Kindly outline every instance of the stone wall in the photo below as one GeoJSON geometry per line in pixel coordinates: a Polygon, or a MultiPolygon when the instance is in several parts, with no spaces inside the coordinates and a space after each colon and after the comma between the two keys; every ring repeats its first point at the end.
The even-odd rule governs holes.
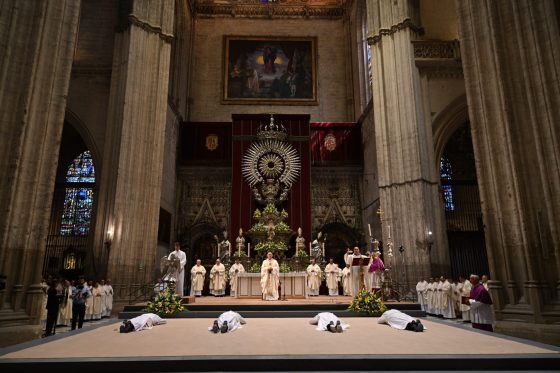
{"type": "Polygon", "coordinates": [[[342,20],[275,19],[271,20],[251,19],[202,19],[196,19],[194,49],[189,96],[192,103],[189,120],[194,121],[231,121],[231,113],[257,114],[270,112],[292,114],[311,114],[311,121],[346,121],[354,119],[347,106],[347,84],[352,84],[347,75],[346,64],[350,63],[346,53],[347,34],[342,20]],[[310,106],[253,105],[221,105],[223,73],[223,35],[276,36],[306,36],[317,37],[317,75],[318,105],[310,106]]]}

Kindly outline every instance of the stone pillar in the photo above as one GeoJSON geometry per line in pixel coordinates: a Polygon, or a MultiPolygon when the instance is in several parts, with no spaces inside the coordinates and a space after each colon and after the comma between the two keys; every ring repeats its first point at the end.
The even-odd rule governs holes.
{"type": "Polygon", "coordinates": [[[403,261],[406,273],[406,278],[413,288],[420,277],[427,277],[432,274],[442,274],[449,271],[449,256],[446,241],[445,227],[441,218],[441,203],[439,195],[439,172],[435,166],[431,124],[426,118],[419,75],[415,62],[412,41],[419,30],[417,21],[418,7],[417,0],[373,0],[367,2],[369,41],[372,52],[373,86],[373,106],[379,179],[380,203],[385,213],[385,221],[383,225],[383,242],[388,243],[389,230],[394,244],[392,263],[394,280],[403,282],[403,261]],[[405,249],[403,253],[398,252],[401,244],[405,249]]]}
{"type": "Polygon", "coordinates": [[[3,293],[1,319],[3,315],[19,315],[19,322],[38,323],[40,311],[39,305],[42,293],[37,286],[40,282],[56,172],[72,63],[77,34],[80,11],[80,1],[41,0],[33,1],[8,0],[0,2],[0,48],[2,55],[0,62],[0,183],[0,275],[6,276],[6,287],[3,293]]]}
{"type": "Polygon", "coordinates": [[[98,276],[106,275],[114,284],[117,298],[126,296],[131,288],[152,282],[157,250],[157,237],[162,181],[170,58],[174,11],[174,0],[134,0],[129,3],[130,8],[123,11],[120,30],[116,35],[108,112],[107,139],[104,150],[98,210],[98,222],[95,229],[94,256],[98,276]],[[107,231],[112,232],[112,241],[107,243],[107,231]]]}
{"type": "Polygon", "coordinates": [[[467,96],[469,109],[491,277],[497,281],[491,285],[494,298],[499,302],[495,304],[496,318],[503,320],[524,320],[539,323],[552,322],[560,317],[559,300],[555,290],[559,280],[560,258],[560,117],[560,86],[558,72],[560,68],[560,35],[557,15],[559,10],[554,0],[457,0],[456,4],[458,12],[460,36],[467,96]]]}

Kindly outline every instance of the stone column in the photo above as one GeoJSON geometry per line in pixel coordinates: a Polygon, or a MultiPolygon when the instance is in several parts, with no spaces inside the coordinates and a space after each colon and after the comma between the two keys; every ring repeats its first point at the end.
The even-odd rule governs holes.
{"type": "Polygon", "coordinates": [[[157,238],[163,167],[171,43],[173,30],[174,0],[133,0],[122,15],[122,28],[116,35],[108,112],[107,137],[103,158],[103,168],[101,172],[100,198],[94,245],[95,266],[100,276],[105,275],[113,281],[117,298],[126,296],[132,289],[153,281],[153,274],[157,251],[157,238]],[[113,232],[110,245],[107,241],[107,231],[113,232]]]}
{"type": "Polygon", "coordinates": [[[0,63],[0,186],[0,275],[6,276],[6,288],[0,296],[1,309],[0,320],[5,316],[20,318],[18,322],[39,323],[41,291],[38,285],[40,281],[53,193],[74,49],[76,41],[80,11],[80,1],[41,0],[33,1],[8,0],[0,2],[0,48],[2,55],[0,63]]]}
{"type": "Polygon", "coordinates": [[[449,270],[449,255],[447,249],[445,227],[440,217],[441,203],[439,195],[439,173],[435,166],[431,124],[425,118],[419,74],[415,62],[412,41],[419,30],[417,21],[418,5],[416,0],[373,0],[367,2],[369,41],[372,52],[373,86],[373,106],[379,179],[380,203],[385,213],[385,221],[383,225],[383,243],[388,243],[389,227],[394,246],[392,262],[394,280],[403,281],[403,254],[408,282],[413,286],[420,277],[426,277],[432,274],[441,274],[449,270]],[[404,254],[399,252],[400,244],[404,247],[404,254]]]}
{"type": "Polygon", "coordinates": [[[487,249],[492,279],[491,290],[495,301],[496,318],[504,320],[511,319],[542,323],[557,320],[560,315],[559,299],[556,289],[559,283],[560,252],[560,86],[558,73],[560,69],[560,35],[557,15],[559,10],[554,0],[487,0],[483,1],[457,0],[457,5],[463,64],[484,223],[487,249]]]}

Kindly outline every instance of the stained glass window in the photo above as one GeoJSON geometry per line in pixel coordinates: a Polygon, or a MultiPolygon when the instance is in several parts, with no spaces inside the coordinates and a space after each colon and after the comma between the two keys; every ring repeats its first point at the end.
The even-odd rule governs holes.
{"type": "Polygon", "coordinates": [[[453,177],[453,173],[451,163],[448,158],[442,157],[440,161],[440,174],[442,195],[443,195],[445,211],[454,211],[455,207],[453,199],[453,188],[451,184],[453,177]]]}
{"type": "Polygon", "coordinates": [[[65,194],[60,233],[62,235],[74,235],[83,236],[89,233],[93,207],[93,185],[87,185],[95,183],[95,169],[90,151],[85,151],[75,158],[69,166],[67,170],[66,177],[67,186],[65,190],[65,194]]]}

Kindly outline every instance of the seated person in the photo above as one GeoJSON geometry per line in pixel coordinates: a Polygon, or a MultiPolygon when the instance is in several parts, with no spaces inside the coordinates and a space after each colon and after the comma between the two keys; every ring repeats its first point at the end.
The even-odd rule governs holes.
{"type": "Polygon", "coordinates": [[[425,328],[421,322],[417,318],[416,320],[410,316],[400,311],[395,309],[391,309],[384,312],[378,320],[378,323],[381,324],[385,323],[389,325],[393,328],[401,330],[408,330],[418,332],[422,332],[425,328]]]}
{"type": "Polygon", "coordinates": [[[219,330],[222,333],[231,332],[241,328],[246,322],[240,314],[232,311],[228,311],[221,314],[218,319],[214,321],[213,326],[208,328],[208,330],[214,333],[218,333],[219,330]]]}
{"type": "Polygon", "coordinates": [[[313,325],[317,325],[316,330],[323,331],[327,330],[334,333],[341,333],[345,330],[349,328],[349,324],[343,324],[337,316],[330,312],[321,312],[308,322],[313,325]]]}

